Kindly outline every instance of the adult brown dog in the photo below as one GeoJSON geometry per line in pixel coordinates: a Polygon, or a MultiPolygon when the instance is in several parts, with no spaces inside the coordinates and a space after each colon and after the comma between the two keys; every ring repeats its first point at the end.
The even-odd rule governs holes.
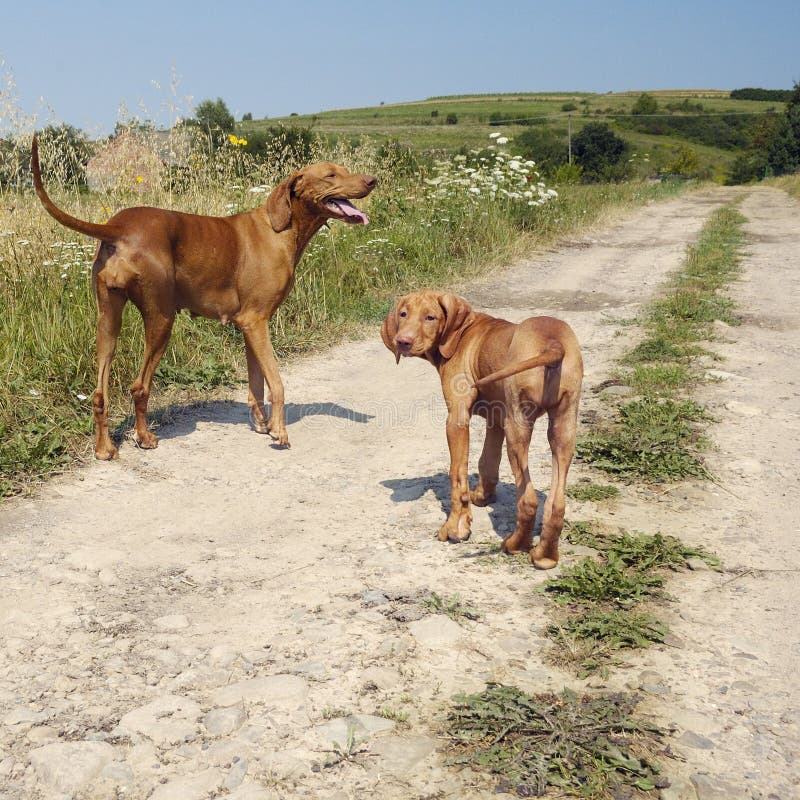
{"type": "Polygon", "coordinates": [[[566,322],[550,317],[534,317],[517,324],[475,312],[467,302],[452,294],[423,291],[403,296],[384,321],[380,335],[399,363],[400,356],[414,356],[428,359],[438,370],[448,411],[446,430],[450,454],[451,510],[438,535],[439,540],[463,541],[469,538],[472,518],[470,502],[481,506],[494,500],[504,438],[516,484],[517,504],[516,528],[501,544],[506,553],[529,551],[529,559],[537,568],[550,569],[558,563],[558,543],[564,522],[566,477],[575,449],[578,405],[583,373],[582,357],[576,336],[566,322]],[[529,476],[528,453],[534,421],[546,412],[549,419],[548,438],[552,454],[552,481],[545,506],[541,538],[532,550],[533,527],[539,501],[529,476]],[[469,424],[472,413],[486,418],[486,437],[479,463],[479,481],[474,491],[469,491],[468,476],[469,424]]]}
{"type": "Polygon", "coordinates": [[[125,303],[131,299],[143,316],[146,343],[142,368],[131,389],[135,410],[135,430],[140,447],[155,448],[158,440],[147,427],[146,412],[153,374],[166,348],[176,313],[187,308],[192,314],[237,323],[245,338],[249,385],[248,401],[257,433],[267,433],[281,445],[289,446],[284,409],[284,392],[267,323],[293,286],[296,265],[312,237],[329,218],[366,225],[368,217],[347,201],[367,196],[377,184],[374,176],[355,174],[333,163],[313,164],[293,173],[273,190],[265,204],[247,213],[224,217],[208,217],[148,207],[125,208],[103,225],[81,220],[58,208],[46,194],[41,178],[36,136],[32,146],[32,168],[35,190],[48,213],[65,226],[100,240],[93,264],[93,281],[98,309],[97,343],[98,377],[93,399],[96,458],[106,460],[118,456],[108,432],[108,386],[110,366],[117,343],[125,303]],[[270,394],[270,416],[267,420],[264,404],[264,379],[270,394]]]}

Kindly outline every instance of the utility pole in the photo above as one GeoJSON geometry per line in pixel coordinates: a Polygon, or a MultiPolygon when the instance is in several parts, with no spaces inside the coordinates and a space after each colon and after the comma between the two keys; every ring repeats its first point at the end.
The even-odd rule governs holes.
{"type": "Polygon", "coordinates": [[[571,166],[572,162],[572,158],[571,135],[571,114],[568,114],[568,162],[571,166]]]}

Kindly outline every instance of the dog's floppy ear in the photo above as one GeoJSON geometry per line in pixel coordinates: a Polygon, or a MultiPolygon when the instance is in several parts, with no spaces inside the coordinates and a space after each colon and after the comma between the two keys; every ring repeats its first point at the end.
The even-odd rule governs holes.
{"type": "Polygon", "coordinates": [[[295,171],[290,177],[283,181],[272,191],[267,200],[266,206],[272,227],[275,232],[280,233],[290,227],[292,214],[291,199],[295,182],[301,173],[295,171]]]}
{"type": "Polygon", "coordinates": [[[439,296],[439,303],[445,313],[445,325],[440,335],[438,349],[443,358],[448,359],[454,355],[466,328],[474,322],[475,316],[473,309],[465,300],[453,294],[447,293],[439,296]]]}
{"type": "Polygon", "coordinates": [[[384,320],[381,329],[381,337],[386,347],[395,355],[396,361],[399,365],[400,356],[400,352],[395,340],[398,329],[398,317],[399,301],[394,308],[389,311],[384,320]]]}

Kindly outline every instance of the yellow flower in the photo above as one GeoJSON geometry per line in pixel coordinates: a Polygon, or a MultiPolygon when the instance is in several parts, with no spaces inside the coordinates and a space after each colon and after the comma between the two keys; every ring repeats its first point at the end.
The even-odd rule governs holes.
{"type": "Polygon", "coordinates": [[[135,178],[136,182],[141,184],[143,181],[143,177],[139,175],[138,174],[135,178]]]}
{"type": "Polygon", "coordinates": [[[228,138],[230,143],[234,146],[247,146],[247,139],[237,137],[235,134],[229,134],[228,138]]]}

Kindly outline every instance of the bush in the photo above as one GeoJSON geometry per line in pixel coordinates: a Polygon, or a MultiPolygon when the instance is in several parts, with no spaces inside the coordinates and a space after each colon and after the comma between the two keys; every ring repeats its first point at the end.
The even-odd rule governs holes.
{"type": "Polygon", "coordinates": [[[615,134],[607,123],[592,122],[585,125],[573,140],[573,152],[576,163],[582,167],[584,182],[618,182],[626,179],[630,170],[625,158],[628,148],[624,140],[615,134]]]}
{"type": "Polygon", "coordinates": [[[458,123],[458,116],[454,113],[449,113],[446,118],[446,125],[454,125],[458,123]]]}
{"type": "Polygon", "coordinates": [[[643,93],[639,97],[631,109],[631,113],[635,115],[648,115],[658,113],[659,108],[656,99],[651,95],[647,93],[643,93]]]}
{"type": "Polygon", "coordinates": [[[547,127],[539,127],[525,130],[515,137],[514,142],[517,150],[527,158],[536,161],[538,169],[546,175],[551,176],[558,170],[560,166],[568,162],[568,145],[565,135],[547,127]]]}

